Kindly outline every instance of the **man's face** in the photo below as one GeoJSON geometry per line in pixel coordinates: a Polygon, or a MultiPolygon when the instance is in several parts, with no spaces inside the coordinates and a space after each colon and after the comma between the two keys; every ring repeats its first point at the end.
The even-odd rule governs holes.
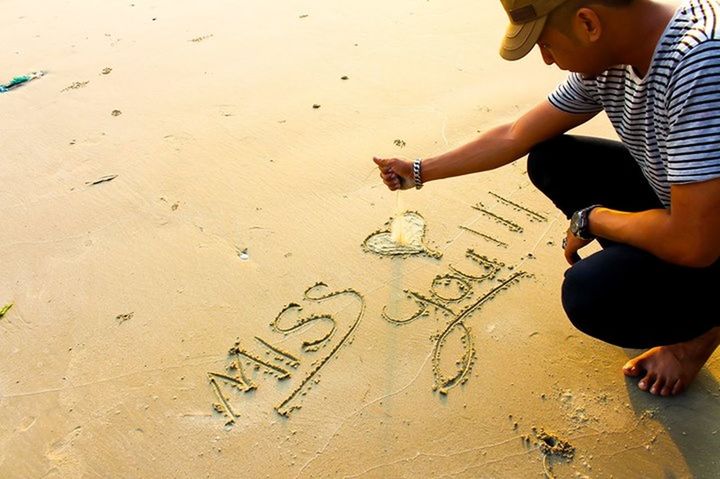
{"type": "Polygon", "coordinates": [[[537,42],[544,62],[548,65],[556,64],[562,70],[566,70],[578,73],[586,77],[595,77],[613,65],[606,65],[603,60],[604,56],[597,46],[584,44],[576,38],[572,37],[572,33],[565,33],[548,24],[544,29],[537,42]]]}

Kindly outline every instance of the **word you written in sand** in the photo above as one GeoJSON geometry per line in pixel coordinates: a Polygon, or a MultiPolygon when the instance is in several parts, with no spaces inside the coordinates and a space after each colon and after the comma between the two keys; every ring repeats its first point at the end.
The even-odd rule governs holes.
{"type": "Polygon", "coordinates": [[[500,278],[500,272],[514,269],[497,260],[492,260],[469,249],[466,253],[467,264],[461,267],[448,265],[449,271],[434,278],[427,293],[406,290],[406,299],[415,304],[416,310],[406,317],[394,317],[389,312],[389,304],[384,307],[382,313],[383,319],[397,326],[404,326],[430,314],[441,315],[447,320],[441,331],[430,338],[434,345],[432,355],[432,367],[434,379],[433,390],[445,396],[450,389],[468,381],[477,355],[474,338],[467,323],[485,305],[494,299],[503,291],[518,283],[521,278],[528,275],[524,272],[516,272],[500,278]],[[461,357],[453,361],[455,352],[461,357]],[[493,281],[499,284],[482,289],[486,285],[494,285],[493,281]]]}
{"type": "MultiPolygon", "coordinates": [[[[445,395],[453,388],[468,381],[477,358],[477,352],[473,332],[467,323],[479,315],[482,308],[499,297],[501,293],[518,284],[520,280],[533,276],[523,271],[516,271],[516,267],[478,253],[473,249],[467,249],[465,256],[466,262],[459,266],[449,265],[446,273],[436,275],[426,292],[405,290],[405,299],[385,306],[382,312],[383,319],[396,326],[404,326],[431,315],[446,321],[438,332],[430,338],[433,343],[432,368],[434,379],[433,390],[445,395]]],[[[522,234],[524,230],[520,220],[506,218],[483,207],[482,218],[486,223],[480,225],[480,229],[489,231],[493,226],[507,228],[509,232],[522,234]]],[[[508,207],[526,217],[532,222],[548,221],[546,217],[515,202],[509,200],[495,193],[488,192],[502,207],[508,207]]],[[[509,244],[479,231],[461,226],[461,228],[478,235],[496,247],[507,248],[509,244]]],[[[411,240],[412,244],[417,246],[417,240],[411,240]]]]}

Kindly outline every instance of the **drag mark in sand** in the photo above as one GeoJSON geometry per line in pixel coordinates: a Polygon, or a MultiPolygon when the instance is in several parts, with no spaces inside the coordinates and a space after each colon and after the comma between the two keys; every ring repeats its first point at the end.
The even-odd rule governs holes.
{"type": "Polygon", "coordinates": [[[411,211],[407,211],[385,223],[384,228],[371,233],[362,243],[363,251],[383,256],[398,256],[405,257],[417,255],[423,255],[437,259],[442,258],[442,253],[433,250],[423,242],[426,232],[426,222],[424,217],[417,212],[411,211]]]}
{"type": "Polygon", "coordinates": [[[61,90],[60,92],[63,93],[70,90],[79,89],[85,87],[88,83],[89,85],[89,81],[85,81],[83,82],[75,82],[61,90]]]}
{"type": "Polygon", "coordinates": [[[198,43],[210,38],[213,37],[213,34],[206,34],[208,35],[204,35],[193,38],[190,40],[189,41],[191,42],[198,43]]]}

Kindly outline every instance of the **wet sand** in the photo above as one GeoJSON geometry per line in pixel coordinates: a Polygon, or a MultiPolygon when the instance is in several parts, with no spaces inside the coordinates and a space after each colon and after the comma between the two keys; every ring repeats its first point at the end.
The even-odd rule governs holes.
{"type": "MultiPolygon", "coordinates": [[[[397,195],[383,188],[372,156],[423,157],[454,147],[540,101],[565,74],[543,65],[536,52],[522,62],[506,63],[496,54],[506,17],[499,6],[474,2],[228,2],[25,2],[5,1],[1,24],[3,79],[42,69],[48,74],[1,96],[3,121],[0,214],[2,218],[0,305],[13,304],[0,320],[0,478],[78,477],[430,477],[710,477],[720,476],[720,358],[715,354],[687,394],[662,400],[641,392],[619,370],[632,352],[602,344],[573,329],[563,314],[558,295],[565,265],[559,246],[567,222],[528,181],[524,159],[500,171],[437,182],[400,195],[404,211],[418,212],[425,224],[421,244],[437,253],[387,257],[362,248],[373,232],[390,233],[388,219],[399,215],[397,195]]],[[[606,120],[598,117],[578,132],[615,138],[606,120]]]]}

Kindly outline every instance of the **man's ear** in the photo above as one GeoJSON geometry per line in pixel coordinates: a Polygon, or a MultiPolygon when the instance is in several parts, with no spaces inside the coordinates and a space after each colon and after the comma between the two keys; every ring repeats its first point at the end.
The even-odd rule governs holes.
{"type": "Polygon", "coordinates": [[[600,19],[597,13],[591,8],[584,7],[579,9],[576,13],[573,24],[577,37],[588,43],[593,43],[599,40],[602,33],[602,27],[600,19]]]}

